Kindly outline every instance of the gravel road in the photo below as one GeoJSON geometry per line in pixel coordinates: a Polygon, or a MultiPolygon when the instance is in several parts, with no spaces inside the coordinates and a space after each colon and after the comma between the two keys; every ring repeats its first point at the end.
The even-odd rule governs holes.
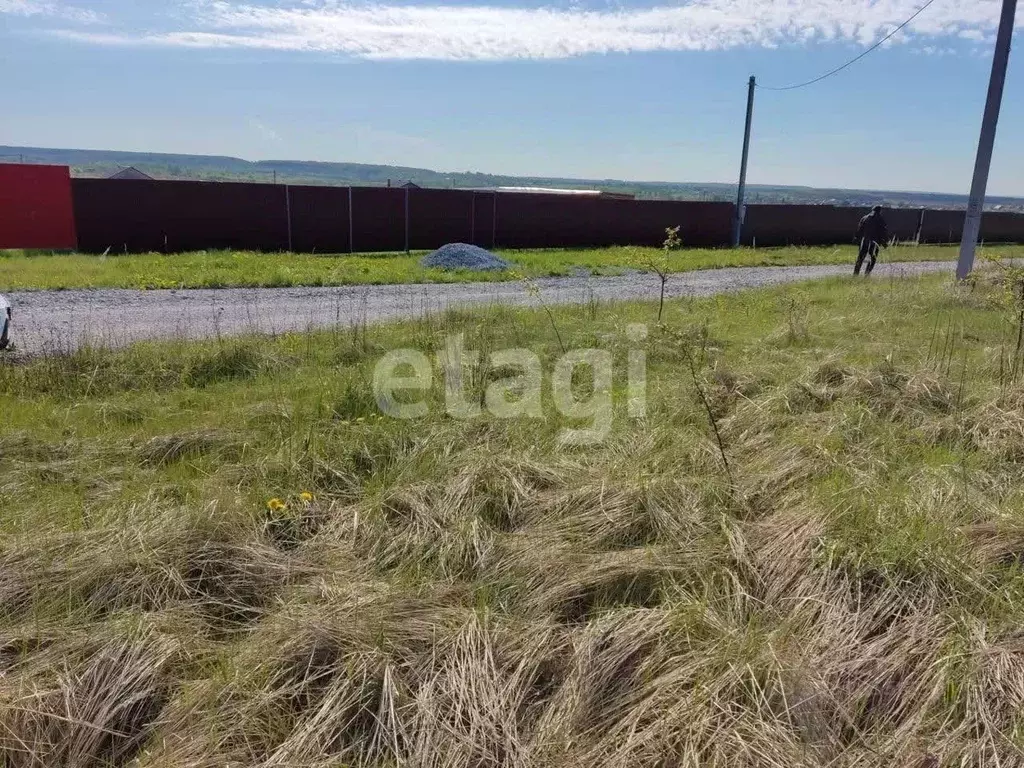
{"type": "MultiPolygon", "coordinates": [[[[497,304],[530,305],[539,302],[518,282],[493,283],[354,286],[322,288],[138,290],[110,289],[17,292],[9,295],[14,307],[14,338],[21,352],[72,349],[83,343],[121,345],[143,339],[177,337],[192,338],[255,332],[270,333],[419,316],[454,306],[497,304]]],[[[674,274],[667,285],[667,296],[701,296],[851,273],[848,265],[821,266],[729,268],[674,274]]],[[[536,281],[544,301],[554,304],[657,298],[658,277],[643,272],[620,276],[547,278],[536,281]]],[[[954,270],[952,262],[921,262],[878,266],[872,279],[954,270]]]]}

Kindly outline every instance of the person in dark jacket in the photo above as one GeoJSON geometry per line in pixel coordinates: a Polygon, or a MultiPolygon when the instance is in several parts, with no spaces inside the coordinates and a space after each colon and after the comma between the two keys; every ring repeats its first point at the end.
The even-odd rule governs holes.
{"type": "Polygon", "coordinates": [[[12,309],[10,304],[4,296],[0,295],[0,350],[6,349],[10,344],[10,337],[12,314],[12,309]]]}
{"type": "Polygon", "coordinates": [[[889,238],[887,225],[882,215],[882,206],[875,206],[871,213],[861,219],[857,230],[856,237],[860,244],[859,252],[855,267],[854,275],[859,275],[862,266],[867,258],[866,275],[870,275],[876,263],[879,249],[887,246],[889,238]]]}

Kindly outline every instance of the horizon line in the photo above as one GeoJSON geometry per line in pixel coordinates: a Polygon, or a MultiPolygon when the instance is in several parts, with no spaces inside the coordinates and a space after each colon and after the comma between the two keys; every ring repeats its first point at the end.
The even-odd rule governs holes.
{"type": "MultiPolygon", "coordinates": [[[[0,149],[25,150],[24,154],[31,151],[60,152],[89,152],[144,156],[149,155],[172,157],[227,159],[251,164],[266,163],[300,163],[330,165],[349,165],[384,168],[393,167],[444,175],[451,174],[455,175],[476,174],[486,176],[527,179],[542,179],[552,181],[566,181],[596,184],[607,182],[624,184],[663,185],[715,185],[736,188],[738,182],[718,181],[682,181],[583,177],[522,173],[505,173],[469,170],[438,170],[426,167],[375,162],[336,160],[304,160],[280,158],[252,159],[234,155],[202,154],[178,152],[62,147],[49,147],[9,144],[0,144],[0,149]]],[[[747,189],[758,187],[800,189],[819,191],[937,195],[970,198],[967,192],[934,191],[917,189],[837,187],[827,187],[805,184],[748,182],[747,189]]],[[[1024,202],[1024,195],[1002,194],[993,193],[986,196],[986,200],[996,197],[1024,202]]]]}

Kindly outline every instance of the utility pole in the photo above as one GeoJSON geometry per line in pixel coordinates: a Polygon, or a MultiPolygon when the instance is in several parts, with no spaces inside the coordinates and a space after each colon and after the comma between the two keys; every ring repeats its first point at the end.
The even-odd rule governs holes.
{"type": "Polygon", "coordinates": [[[739,247],[741,240],[742,227],[745,214],[745,191],[753,111],[754,97],[756,86],[756,78],[751,76],[749,81],[745,128],[737,199],[732,236],[732,247],[739,247]]]}
{"type": "Polygon", "coordinates": [[[1016,0],[1003,0],[1002,8],[977,154],[969,201],[963,231],[956,278],[963,280],[969,276],[974,264],[976,245],[978,241],[998,119],[1001,105],[1015,17],[1016,0]]]}

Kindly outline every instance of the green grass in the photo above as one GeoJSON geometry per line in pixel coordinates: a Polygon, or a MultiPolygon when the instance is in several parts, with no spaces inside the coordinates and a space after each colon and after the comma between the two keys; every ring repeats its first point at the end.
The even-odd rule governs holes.
{"type": "MultiPolygon", "coordinates": [[[[33,254],[10,251],[0,253],[0,290],[95,288],[217,288],[237,286],[273,287],[508,280],[512,275],[466,271],[450,272],[424,269],[418,265],[423,254],[319,255],[219,251],[168,255],[156,254],[95,256],[76,254],[33,254]]],[[[567,275],[582,270],[597,274],[615,274],[631,268],[644,269],[662,254],[659,249],[618,247],[601,249],[501,251],[516,264],[516,271],[529,277],[567,275]]],[[[856,252],[854,246],[833,247],[797,247],[766,249],[687,249],[674,252],[667,263],[671,272],[720,267],[854,263],[856,252]]],[[[883,261],[911,261],[955,259],[957,250],[953,246],[894,246],[883,254],[883,261]]],[[[1006,257],[1024,255],[1024,246],[990,246],[989,252],[1006,257]]]]}
{"type": "MultiPolygon", "coordinates": [[[[661,327],[652,303],[517,310],[452,311],[396,325],[209,343],[156,343],[0,364],[0,759],[5,765],[274,766],[744,766],[1011,765],[1024,751],[1024,571],[1024,384],[1016,351],[1019,317],[988,276],[967,288],[934,277],[904,280],[833,280],[707,299],[669,301],[661,327]],[[612,351],[614,422],[607,441],[567,448],[546,386],[542,420],[454,419],[445,414],[440,386],[427,397],[432,413],[416,422],[380,418],[368,383],[385,351],[408,346],[433,355],[450,333],[464,333],[466,348],[487,352],[522,346],[541,356],[546,383],[561,353],[553,322],[567,347],[612,351]],[[647,322],[648,412],[642,419],[626,413],[627,327],[647,322]]],[[[474,401],[496,373],[476,365],[463,373],[474,401]]]]}

